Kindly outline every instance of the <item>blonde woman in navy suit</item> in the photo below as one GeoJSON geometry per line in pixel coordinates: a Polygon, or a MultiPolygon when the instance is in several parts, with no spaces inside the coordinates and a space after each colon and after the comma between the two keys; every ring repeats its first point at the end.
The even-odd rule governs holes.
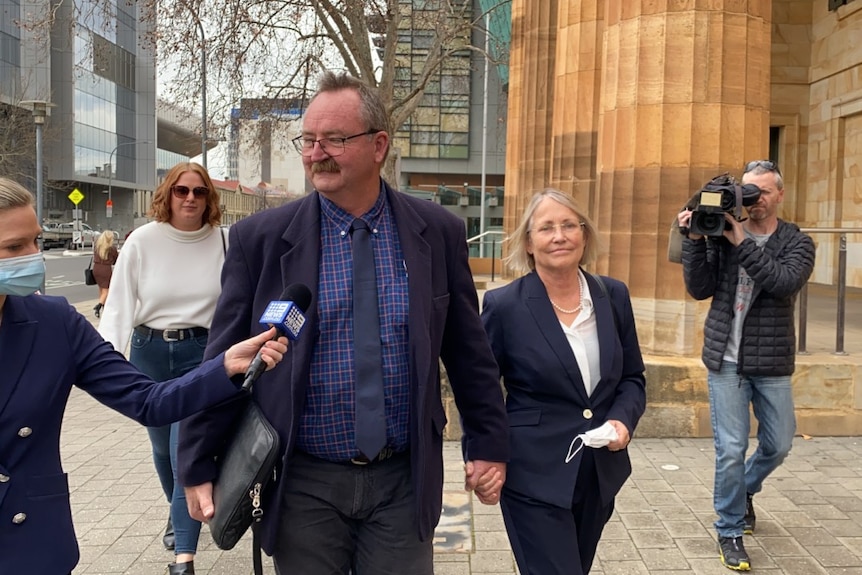
{"type": "Polygon", "coordinates": [[[580,266],[595,260],[599,241],[594,226],[568,194],[549,189],[534,195],[511,239],[511,251],[507,263],[518,273],[527,274],[504,287],[486,293],[481,315],[506,388],[512,453],[500,504],[511,544],[522,575],[578,575],[590,571],[601,534],[614,509],[614,498],[632,471],[626,448],[645,409],[645,377],[628,290],[621,281],[587,274],[580,266]],[[608,422],[618,437],[603,448],[586,447],[572,455],[580,441],[573,438],[608,422]]]}
{"type": "Polygon", "coordinates": [[[13,181],[0,177],[0,574],[68,575],[80,559],[71,516],[69,482],[60,460],[60,431],[66,404],[73,387],[81,389],[105,405],[145,425],[165,425],[224,400],[238,397],[240,390],[230,377],[243,374],[260,348],[269,369],[282,359],[287,340],[266,341],[275,335],[275,329],[234,346],[181,378],[158,384],[138,370],[99,335],[88,320],[61,298],[35,294],[45,277],[44,260],[36,242],[41,232],[30,192],[13,181]]]}

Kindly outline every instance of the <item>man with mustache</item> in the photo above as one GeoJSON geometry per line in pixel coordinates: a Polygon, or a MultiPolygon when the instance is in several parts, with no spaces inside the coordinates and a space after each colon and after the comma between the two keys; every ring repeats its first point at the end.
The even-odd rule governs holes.
{"type": "MultiPolygon", "coordinates": [[[[266,416],[279,431],[286,449],[273,481],[263,495],[262,547],[273,557],[277,573],[327,574],[353,573],[432,575],[432,536],[441,514],[443,469],[441,436],[447,419],[441,401],[439,360],[444,362],[459,410],[465,435],[466,484],[484,504],[498,503],[509,455],[508,427],[497,368],[478,315],[478,302],[468,262],[464,222],[436,204],[394,191],[380,176],[390,145],[388,112],[376,91],[351,76],[325,73],[304,117],[302,134],[294,141],[315,192],[302,199],[252,216],[231,227],[229,249],[223,272],[223,292],[215,314],[206,357],[217,353],[238,335],[261,330],[257,320],[270,300],[277,299],[283,285],[298,283],[310,286],[313,296],[303,337],[296,341],[282,368],[263,376],[253,391],[266,416]]],[[[214,462],[234,411],[228,407],[183,422],[180,440],[181,480],[186,487],[191,514],[204,521],[213,516],[212,481],[217,474],[214,462]]]]}
{"type": "MultiPolygon", "coordinates": [[[[796,428],[791,383],[795,362],[794,304],[796,295],[806,282],[813,269],[815,256],[814,242],[794,224],[778,219],[778,210],[784,195],[782,175],[774,161],[760,160],[747,163],[741,184],[754,184],[762,190],[759,200],[747,208],[749,219],[739,223],[731,214],[725,213],[726,228],[722,237],[708,238],[689,233],[682,246],[682,263],[687,290],[697,300],[713,298],[705,325],[702,359],[708,370],[708,387],[716,456],[714,502],[720,559],[729,569],[748,571],[752,565],[743,543],[743,533],[753,534],[756,520],[752,497],[761,490],[764,481],[783,461],[790,451],[796,428]],[[750,458],[745,459],[750,428],[749,405],[758,421],[758,447],[750,458]]],[[[677,215],[680,229],[688,229],[692,212],[685,209],[677,215]]]]}

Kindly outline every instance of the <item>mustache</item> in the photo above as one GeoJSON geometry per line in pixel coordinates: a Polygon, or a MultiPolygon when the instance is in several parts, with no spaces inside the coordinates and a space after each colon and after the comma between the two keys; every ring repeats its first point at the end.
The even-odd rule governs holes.
{"type": "Polygon", "coordinates": [[[319,162],[315,162],[311,164],[311,170],[312,174],[323,173],[336,173],[340,172],[340,167],[332,158],[328,158],[324,160],[319,162]]]}

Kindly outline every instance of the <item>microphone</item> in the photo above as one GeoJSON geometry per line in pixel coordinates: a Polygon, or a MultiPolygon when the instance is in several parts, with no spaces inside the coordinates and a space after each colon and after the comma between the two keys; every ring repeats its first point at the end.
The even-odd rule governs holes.
{"type": "MultiPolygon", "coordinates": [[[[277,337],[285,336],[292,341],[297,340],[305,324],[306,320],[304,313],[311,303],[312,295],[308,287],[299,283],[294,283],[286,287],[278,300],[269,303],[259,321],[263,325],[277,328],[277,337]]],[[[261,349],[251,363],[246,373],[242,388],[248,390],[266,369],[266,363],[264,362],[261,349]]]]}

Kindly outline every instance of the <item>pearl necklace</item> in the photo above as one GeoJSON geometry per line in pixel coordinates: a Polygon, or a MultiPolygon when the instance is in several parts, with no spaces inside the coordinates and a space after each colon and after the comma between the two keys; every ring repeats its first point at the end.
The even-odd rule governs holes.
{"type": "Polygon", "coordinates": [[[580,273],[578,273],[579,293],[581,301],[575,308],[571,309],[566,309],[560,306],[553,301],[549,298],[550,303],[555,309],[564,314],[573,314],[577,313],[582,309],[583,301],[583,295],[585,291],[585,283],[580,273]]]}

